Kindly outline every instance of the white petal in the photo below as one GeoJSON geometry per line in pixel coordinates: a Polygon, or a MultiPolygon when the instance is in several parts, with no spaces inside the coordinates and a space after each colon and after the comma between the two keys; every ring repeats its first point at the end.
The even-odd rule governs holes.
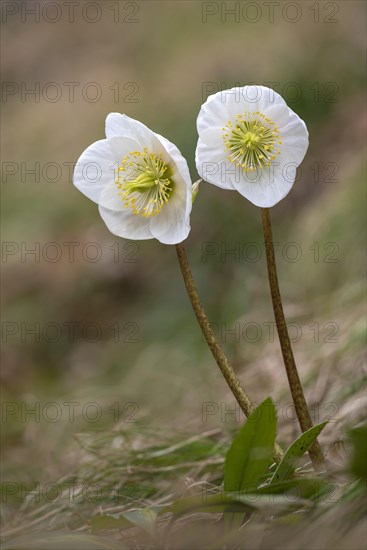
{"type": "Polygon", "coordinates": [[[154,237],[164,244],[176,244],[182,242],[187,238],[191,228],[190,227],[189,219],[185,215],[185,210],[183,209],[168,203],[159,214],[153,217],[151,221],[151,232],[154,237]]]}
{"type": "Polygon", "coordinates": [[[223,137],[223,132],[221,127],[213,127],[206,130],[201,133],[200,138],[202,142],[210,151],[213,156],[220,160],[227,158],[228,153],[225,149],[225,143],[223,137]]]}
{"type": "Polygon", "coordinates": [[[73,183],[85,196],[97,203],[99,203],[101,195],[105,188],[113,183],[115,179],[115,170],[125,154],[130,150],[134,150],[137,146],[136,142],[130,139],[118,137],[120,138],[105,139],[98,141],[89,146],[81,155],[76,164],[73,177],[73,183]]]}
{"type": "Polygon", "coordinates": [[[155,134],[177,167],[183,179],[188,183],[192,184],[191,178],[188,167],[186,159],[182,155],[179,149],[174,144],[164,137],[158,134],[155,134]]]}
{"type": "Polygon", "coordinates": [[[199,135],[209,128],[218,127],[222,128],[228,121],[233,119],[238,114],[242,112],[242,108],[239,108],[236,95],[233,90],[228,90],[211,95],[201,107],[197,120],[197,128],[199,135]]]}
{"type": "Polygon", "coordinates": [[[276,106],[281,107],[286,106],[286,103],[282,96],[270,88],[259,85],[252,85],[254,86],[235,87],[231,89],[220,92],[210,97],[215,97],[216,102],[227,105],[227,112],[230,114],[239,114],[245,111],[253,112],[256,111],[265,112],[266,109],[276,106]]]}
{"type": "Polygon", "coordinates": [[[107,138],[118,137],[122,136],[131,138],[138,142],[139,146],[138,150],[142,151],[146,147],[151,150],[155,142],[155,135],[153,131],[140,122],[124,114],[116,113],[111,113],[106,117],[105,129],[107,138]]]}
{"type": "Polygon", "coordinates": [[[110,210],[122,211],[126,210],[122,197],[121,190],[116,186],[115,179],[108,183],[103,190],[100,195],[98,203],[102,206],[110,210]]]}
{"type": "Polygon", "coordinates": [[[152,235],[164,244],[176,244],[186,239],[190,231],[190,225],[189,216],[192,206],[192,195],[191,197],[192,186],[190,181],[190,189],[178,172],[173,175],[173,179],[175,184],[171,195],[168,201],[163,207],[160,213],[151,218],[151,224],[150,224],[152,235]]]}
{"type": "Polygon", "coordinates": [[[240,180],[232,179],[234,185],[240,194],[246,198],[255,205],[259,207],[272,207],[284,198],[290,191],[294,183],[296,175],[296,168],[295,163],[291,163],[290,158],[283,155],[283,162],[278,161],[280,157],[273,162],[269,168],[250,173],[242,172],[242,176],[240,180]]]}
{"type": "Polygon", "coordinates": [[[131,210],[126,208],[122,211],[111,210],[100,205],[99,208],[100,215],[111,233],[122,238],[138,240],[149,239],[153,238],[150,228],[150,220],[141,216],[133,214],[131,210]]]}
{"type": "Polygon", "coordinates": [[[286,104],[270,104],[261,110],[257,109],[271,119],[271,121],[281,128],[289,123],[291,110],[289,108],[286,104]]]}
{"type": "Polygon", "coordinates": [[[235,167],[229,163],[225,146],[222,136],[222,130],[218,126],[203,132],[199,138],[196,150],[195,158],[197,171],[204,180],[224,189],[234,190],[235,189],[231,181],[231,171],[234,171],[235,167]]]}
{"type": "Polygon", "coordinates": [[[288,122],[289,114],[289,109],[284,100],[278,93],[271,89],[263,86],[247,86],[243,87],[237,87],[219,92],[208,97],[207,101],[203,104],[199,113],[197,121],[197,127],[199,135],[207,129],[219,126],[221,129],[230,119],[232,123],[238,114],[242,114],[246,111],[250,112],[259,111],[267,115],[278,125],[283,125],[288,122]]]}
{"type": "Polygon", "coordinates": [[[267,110],[272,110],[275,112],[277,107],[281,112],[285,106],[288,109],[285,101],[282,96],[269,87],[259,86],[246,86],[242,88],[242,95],[251,112],[255,111],[259,111],[265,114],[267,110]]]}
{"type": "Polygon", "coordinates": [[[172,167],[172,160],[176,168],[174,170],[173,177],[174,181],[183,180],[184,184],[186,184],[182,186],[182,192],[186,191],[186,216],[189,216],[192,208],[192,182],[189,170],[186,159],[182,155],[178,148],[166,138],[158,134],[155,135],[159,140],[169,155],[170,159],[170,164],[172,167]]]}
{"type": "Polygon", "coordinates": [[[100,140],[89,146],[82,154],[78,160],[74,169],[73,182],[76,187],[85,195],[93,201],[98,203],[100,195],[104,188],[114,177],[114,172],[111,168],[116,160],[110,144],[107,140],[100,140]]]}
{"type": "Polygon", "coordinates": [[[290,117],[289,122],[285,127],[281,129],[280,133],[283,144],[280,147],[286,151],[287,156],[290,156],[293,162],[295,162],[299,165],[302,161],[307,151],[309,143],[309,135],[305,123],[297,114],[290,110],[290,117]]]}

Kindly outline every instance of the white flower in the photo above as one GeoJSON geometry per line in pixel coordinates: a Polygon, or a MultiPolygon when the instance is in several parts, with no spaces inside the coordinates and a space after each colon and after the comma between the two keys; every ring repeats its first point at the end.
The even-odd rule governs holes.
{"type": "Polygon", "coordinates": [[[305,124],[286,104],[283,98],[273,90],[262,86],[246,86],[220,92],[210,96],[202,106],[197,121],[199,137],[196,153],[196,164],[198,172],[203,179],[223,189],[236,190],[255,205],[261,207],[272,207],[289,193],[295,180],[297,166],[302,162],[308,147],[308,132],[305,124]]]}
{"type": "Polygon", "coordinates": [[[190,230],[190,214],[192,206],[192,184],[187,164],[177,147],[162,136],[156,134],[141,123],[125,115],[110,113],[106,120],[106,139],[95,142],[84,151],[76,164],[73,181],[75,186],[85,195],[99,205],[99,213],[110,231],[117,236],[130,239],[148,239],[155,238],[165,244],[176,244],[186,239],[190,230]]]}

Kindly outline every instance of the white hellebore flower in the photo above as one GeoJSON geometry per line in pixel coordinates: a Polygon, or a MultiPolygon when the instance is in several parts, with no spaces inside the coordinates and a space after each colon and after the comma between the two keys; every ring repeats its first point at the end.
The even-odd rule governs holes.
{"type": "Polygon", "coordinates": [[[186,239],[190,230],[190,214],[192,206],[192,184],[187,163],[176,146],[163,137],[155,133],[139,122],[125,115],[111,112],[106,119],[106,139],[95,142],[86,149],[77,162],[74,173],[74,185],[85,195],[99,205],[100,215],[111,232],[120,237],[139,240],[155,238],[165,244],[176,244],[186,239]]]}
{"type": "Polygon", "coordinates": [[[246,86],[220,92],[210,96],[202,106],[197,121],[199,137],[196,153],[196,164],[198,172],[203,179],[223,189],[236,190],[255,205],[261,207],[272,207],[289,193],[295,180],[297,166],[302,162],[308,147],[308,132],[305,124],[286,104],[283,98],[273,90],[262,86],[246,86]]]}

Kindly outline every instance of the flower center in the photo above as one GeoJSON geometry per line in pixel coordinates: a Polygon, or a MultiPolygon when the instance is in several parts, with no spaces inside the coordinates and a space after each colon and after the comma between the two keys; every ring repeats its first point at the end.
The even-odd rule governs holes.
{"type": "Polygon", "coordinates": [[[238,115],[235,123],[229,121],[223,129],[223,138],[225,143],[229,161],[240,167],[247,172],[251,172],[264,166],[267,168],[280,152],[278,145],[282,145],[279,129],[271,119],[258,111],[256,112],[247,112],[238,115]]]}
{"type": "Polygon", "coordinates": [[[120,195],[125,207],[130,208],[134,214],[146,217],[154,216],[160,212],[165,203],[167,203],[171,195],[173,187],[172,174],[171,168],[163,161],[159,155],[150,152],[145,148],[143,152],[137,151],[131,152],[123,158],[118,168],[118,176],[115,182],[119,190],[120,195]]]}

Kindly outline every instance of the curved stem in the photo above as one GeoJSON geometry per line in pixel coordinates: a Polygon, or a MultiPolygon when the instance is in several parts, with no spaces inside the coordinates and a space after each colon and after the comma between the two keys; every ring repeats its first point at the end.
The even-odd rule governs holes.
{"type": "MultiPolygon", "coordinates": [[[[278,280],[273,240],[269,208],[262,208],[262,218],[266,252],[269,282],[275,319],[285,367],[293,401],[298,419],[302,432],[310,429],[313,425],[295,362],[283,309],[278,280]]],[[[317,439],[309,450],[309,454],[314,468],[318,471],[324,464],[324,457],[320,446],[317,439]]]]}
{"type": "MultiPolygon", "coordinates": [[[[193,309],[206,341],[231,391],[246,417],[248,417],[255,409],[254,405],[243,388],[240,382],[222,349],[216,338],[200,300],[192,275],[184,245],[181,243],[176,245],[176,250],[183,278],[193,309]]],[[[275,443],[273,458],[275,462],[279,463],[283,455],[281,448],[275,443]]]]}

